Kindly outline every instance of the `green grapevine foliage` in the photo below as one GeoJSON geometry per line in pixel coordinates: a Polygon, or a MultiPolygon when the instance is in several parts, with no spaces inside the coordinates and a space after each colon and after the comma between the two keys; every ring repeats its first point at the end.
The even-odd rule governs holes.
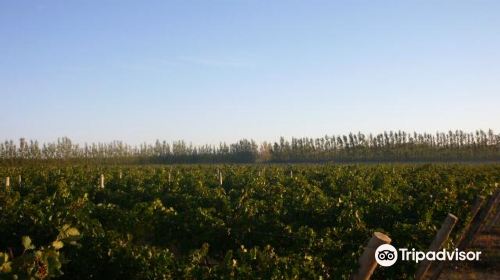
{"type": "MultiPolygon", "coordinates": [[[[346,279],[357,269],[357,261],[373,231],[382,231],[391,237],[395,246],[426,249],[447,213],[454,213],[460,220],[450,239],[455,240],[467,221],[475,196],[491,194],[500,180],[500,165],[292,165],[160,166],[42,166],[6,167],[0,168],[0,178],[11,177],[10,189],[0,188],[0,279],[46,279],[56,277],[60,279],[346,279]],[[100,174],[105,176],[105,188],[99,188],[100,174]],[[224,178],[220,186],[219,171],[224,178]]],[[[398,263],[391,268],[377,268],[374,279],[411,279],[416,267],[411,263],[398,263]]]]}

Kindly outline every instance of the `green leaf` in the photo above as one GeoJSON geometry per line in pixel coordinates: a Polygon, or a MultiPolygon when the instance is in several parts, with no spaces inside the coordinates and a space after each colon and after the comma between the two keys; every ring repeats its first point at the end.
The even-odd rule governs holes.
{"type": "Polygon", "coordinates": [[[57,250],[61,249],[64,245],[65,244],[61,241],[59,240],[55,240],[57,241],[52,242],[52,247],[57,250]]]}
{"type": "Polygon", "coordinates": [[[12,270],[11,264],[13,263],[10,262],[7,262],[3,263],[0,267],[0,272],[3,273],[10,273],[12,270]]]}
{"type": "Polygon", "coordinates": [[[32,242],[29,236],[23,236],[22,239],[22,243],[25,250],[35,249],[33,248],[35,248],[33,244],[32,246],[32,242]]]}
{"type": "Polygon", "coordinates": [[[59,236],[58,234],[57,240],[72,242],[76,241],[80,239],[80,234],[79,230],[67,224],[65,224],[60,231],[59,236]]]}

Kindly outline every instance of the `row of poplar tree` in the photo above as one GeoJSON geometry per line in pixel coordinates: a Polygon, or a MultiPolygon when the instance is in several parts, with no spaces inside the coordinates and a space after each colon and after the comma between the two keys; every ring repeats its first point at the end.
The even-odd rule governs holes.
{"type": "Polygon", "coordinates": [[[409,133],[402,131],[392,131],[376,134],[351,133],[343,135],[335,135],[318,138],[281,138],[275,143],[264,142],[259,144],[252,140],[243,139],[236,143],[228,144],[194,146],[183,141],[176,141],[172,143],[157,140],[154,144],[144,144],[133,146],[120,141],[115,141],[108,143],[76,144],[66,137],[60,138],[54,143],[41,143],[35,140],[20,139],[18,143],[11,140],[0,143],[0,161],[9,163],[20,161],[97,161],[117,163],[227,163],[280,162],[375,162],[398,161],[410,162],[421,161],[500,161],[500,134],[495,134],[491,129],[487,132],[480,130],[470,132],[456,131],[429,133],[409,133]]]}

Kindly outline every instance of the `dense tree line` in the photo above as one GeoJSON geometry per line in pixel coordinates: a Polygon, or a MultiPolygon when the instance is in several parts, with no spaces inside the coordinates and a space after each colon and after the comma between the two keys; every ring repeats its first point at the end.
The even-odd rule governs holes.
{"type": "Polygon", "coordinates": [[[409,133],[401,131],[393,131],[376,134],[351,133],[344,135],[325,136],[321,138],[296,138],[286,139],[282,137],[278,142],[257,144],[256,141],[244,139],[232,144],[194,146],[183,141],[176,141],[172,143],[157,140],[154,144],[142,144],[138,146],[132,146],[119,141],[108,143],[96,143],[80,145],[73,143],[68,137],[59,138],[56,143],[43,143],[33,140],[20,139],[18,144],[11,140],[0,143],[0,160],[5,163],[30,160],[99,161],[117,163],[226,163],[281,162],[321,162],[332,161],[336,162],[395,161],[500,161],[500,134],[496,134],[491,130],[487,131],[465,132],[458,130],[446,133],[438,132],[434,134],[424,133],[409,133]]]}

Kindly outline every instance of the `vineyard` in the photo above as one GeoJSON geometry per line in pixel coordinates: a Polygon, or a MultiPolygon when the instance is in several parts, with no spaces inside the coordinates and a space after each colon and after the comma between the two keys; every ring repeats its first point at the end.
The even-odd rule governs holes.
{"type": "MultiPolygon", "coordinates": [[[[101,166],[91,165],[0,167],[0,178],[9,177],[9,186],[2,185],[0,192],[0,279],[44,279],[54,277],[61,279],[347,279],[358,268],[358,260],[368,240],[375,230],[391,236],[393,246],[426,250],[447,214],[453,212],[459,219],[447,245],[451,247],[468,222],[474,199],[479,195],[489,196],[496,190],[500,179],[500,165],[387,164],[383,165],[299,165],[101,166]]],[[[388,268],[378,267],[372,279],[412,279],[417,268],[413,262],[402,262],[388,268]]]]}

